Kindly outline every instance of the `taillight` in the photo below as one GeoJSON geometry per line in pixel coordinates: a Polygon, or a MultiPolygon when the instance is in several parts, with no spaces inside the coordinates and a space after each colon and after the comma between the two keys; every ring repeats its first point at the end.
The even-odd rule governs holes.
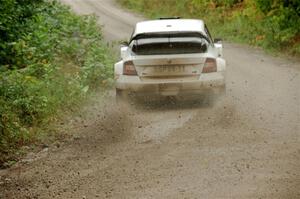
{"type": "Polygon", "coordinates": [[[216,59],[211,58],[207,58],[204,65],[202,72],[202,73],[206,73],[217,72],[217,68],[216,59]]]}
{"type": "Polygon", "coordinates": [[[126,61],[124,64],[123,70],[123,74],[126,75],[137,75],[137,74],[133,61],[126,61]]]}

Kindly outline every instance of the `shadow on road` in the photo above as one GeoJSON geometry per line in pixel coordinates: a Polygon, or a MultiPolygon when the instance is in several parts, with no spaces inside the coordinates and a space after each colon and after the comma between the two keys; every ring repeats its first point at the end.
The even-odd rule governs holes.
{"type": "Polygon", "coordinates": [[[181,110],[196,109],[213,108],[217,102],[224,100],[223,99],[226,97],[213,97],[209,96],[211,97],[201,97],[189,99],[190,98],[163,97],[165,98],[155,99],[142,98],[136,99],[132,99],[124,103],[129,106],[131,108],[142,111],[150,111],[150,110],[154,111],[181,110]]]}

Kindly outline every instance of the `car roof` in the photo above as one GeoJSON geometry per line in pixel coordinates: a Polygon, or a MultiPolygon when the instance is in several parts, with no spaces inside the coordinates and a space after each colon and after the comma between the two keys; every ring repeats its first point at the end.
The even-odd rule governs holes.
{"type": "Polygon", "coordinates": [[[154,33],[175,32],[199,32],[206,36],[205,30],[205,26],[203,21],[198,19],[161,19],[159,20],[152,20],[139,22],[137,23],[133,34],[132,37],[134,37],[137,35],[147,33],[154,33]]]}

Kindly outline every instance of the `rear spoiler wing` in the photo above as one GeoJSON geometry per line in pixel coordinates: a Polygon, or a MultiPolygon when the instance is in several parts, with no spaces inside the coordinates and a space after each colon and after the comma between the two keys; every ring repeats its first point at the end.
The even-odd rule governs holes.
{"type": "Polygon", "coordinates": [[[175,31],[177,32],[164,32],[148,33],[144,33],[138,34],[131,38],[129,42],[130,43],[134,40],[146,38],[153,38],[166,37],[175,36],[177,35],[179,37],[196,37],[205,38],[203,39],[207,40],[210,44],[211,42],[208,37],[201,32],[185,32],[179,31],[181,32],[175,31]]]}
{"type": "Polygon", "coordinates": [[[157,19],[162,20],[168,20],[177,19],[181,19],[181,17],[179,16],[175,16],[173,17],[161,17],[157,19]]]}

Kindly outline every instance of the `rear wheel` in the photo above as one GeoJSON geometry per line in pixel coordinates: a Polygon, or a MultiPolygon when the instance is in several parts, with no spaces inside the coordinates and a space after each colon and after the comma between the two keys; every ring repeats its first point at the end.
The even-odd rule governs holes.
{"type": "Polygon", "coordinates": [[[128,102],[128,98],[127,93],[121,90],[117,89],[116,90],[116,100],[117,104],[122,104],[128,102]]]}
{"type": "Polygon", "coordinates": [[[206,106],[214,106],[217,101],[223,98],[226,94],[226,86],[224,85],[214,92],[209,92],[203,96],[202,104],[206,106]]]}
{"type": "Polygon", "coordinates": [[[226,99],[226,85],[225,85],[221,87],[219,93],[217,95],[216,99],[218,99],[218,101],[222,101],[225,97],[226,99]]]}

